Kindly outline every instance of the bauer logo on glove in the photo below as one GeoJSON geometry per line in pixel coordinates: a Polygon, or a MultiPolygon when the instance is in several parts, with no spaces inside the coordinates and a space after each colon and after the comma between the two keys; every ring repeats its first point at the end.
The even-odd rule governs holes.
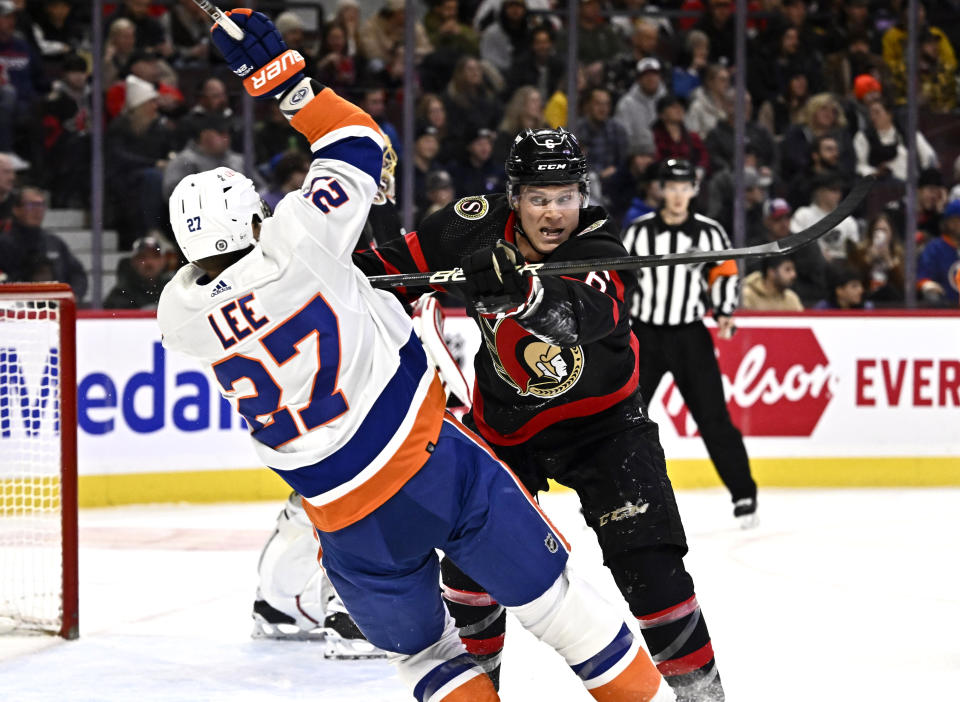
{"type": "Polygon", "coordinates": [[[240,8],[225,13],[243,31],[243,38],[239,41],[234,39],[218,24],[212,28],[212,39],[236,75],[244,79],[244,85],[248,93],[255,98],[279,97],[304,77],[305,60],[299,52],[289,49],[273,23],[265,14],[245,8],[240,8]]]}

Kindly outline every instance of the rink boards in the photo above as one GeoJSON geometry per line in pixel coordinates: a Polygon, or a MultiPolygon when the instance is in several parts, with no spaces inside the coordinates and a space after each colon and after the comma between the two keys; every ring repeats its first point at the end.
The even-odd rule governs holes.
{"type": "MultiPolygon", "coordinates": [[[[716,342],[730,413],[743,433],[758,482],[770,486],[960,485],[960,354],[960,313],[868,314],[810,313],[799,315],[738,315],[735,339],[716,342]]],[[[139,502],[244,500],[278,497],[288,492],[281,480],[259,466],[242,421],[218,395],[211,374],[190,358],[164,351],[153,315],[140,313],[80,313],[77,342],[80,501],[85,506],[139,502]]],[[[678,488],[719,485],[693,421],[668,375],[651,400],[650,414],[658,423],[672,478],[678,488]]],[[[478,330],[470,320],[454,313],[447,320],[446,335],[471,382],[471,358],[479,342],[478,330]]],[[[37,375],[25,367],[17,386],[22,400],[40,392],[37,375]]],[[[23,428],[14,410],[0,443],[17,439],[23,428]]],[[[16,344],[15,340],[0,339],[0,344],[16,344]]]]}

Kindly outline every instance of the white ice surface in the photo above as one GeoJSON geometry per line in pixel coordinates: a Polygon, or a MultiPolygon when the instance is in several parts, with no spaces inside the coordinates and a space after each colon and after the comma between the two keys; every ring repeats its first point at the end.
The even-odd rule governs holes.
{"type": "MultiPolygon", "coordinates": [[[[742,533],[734,524],[726,495],[719,490],[684,492],[678,496],[691,547],[686,566],[694,577],[730,702],[870,702],[960,699],[960,490],[955,489],[762,490],[760,528],[742,533]]],[[[257,557],[281,504],[255,503],[237,505],[132,507],[81,511],[81,639],[67,643],[44,637],[0,636],[0,700],[14,702],[245,701],[308,700],[327,702],[390,702],[411,699],[386,662],[327,662],[316,643],[253,641],[248,636],[257,557]]],[[[502,697],[505,702],[591,700],[559,658],[511,621],[504,659],[502,697]]],[[[574,546],[573,564],[612,597],[619,598],[609,574],[601,567],[596,541],[579,516],[575,496],[547,494],[542,503],[574,546]]]]}

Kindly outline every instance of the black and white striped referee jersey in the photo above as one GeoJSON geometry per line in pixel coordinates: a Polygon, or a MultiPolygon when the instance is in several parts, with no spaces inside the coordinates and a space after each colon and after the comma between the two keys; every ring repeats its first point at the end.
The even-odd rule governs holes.
{"type": "MultiPolygon", "coordinates": [[[[726,260],[711,264],[697,264],[644,268],[637,270],[638,284],[630,310],[633,318],[647,324],[662,326],[672,326],[696,322],[704,317],[708,304],[715,314],[732,315],[738,304],[740,281],[735,260],[726,260]]],[[[624,246],[630,255],[642,255],[731,249],[729,237],[717,221],[696,213],[692,214],[680,225],[667,225],[657,211],[637,218],[629,225],[623,236],[624,246]]]]}

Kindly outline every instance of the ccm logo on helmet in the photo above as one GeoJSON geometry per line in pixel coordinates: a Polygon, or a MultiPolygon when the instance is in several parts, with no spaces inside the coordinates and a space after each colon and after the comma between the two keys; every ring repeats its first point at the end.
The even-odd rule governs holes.
{"type": "Polygon", "coordinates": [[[544,170],[563,170],[567,168],[567,164],[559,163],[554,164],[546,164],[538,165],[537,170],[541,171],[544,170]]]}
{"type": "Polygon", "coordinates": [[[258,96],[263,94],[305,68],[305,61],[299,52],[291,49],[280,55],[244,81],[251,95],[258,96]]]}

